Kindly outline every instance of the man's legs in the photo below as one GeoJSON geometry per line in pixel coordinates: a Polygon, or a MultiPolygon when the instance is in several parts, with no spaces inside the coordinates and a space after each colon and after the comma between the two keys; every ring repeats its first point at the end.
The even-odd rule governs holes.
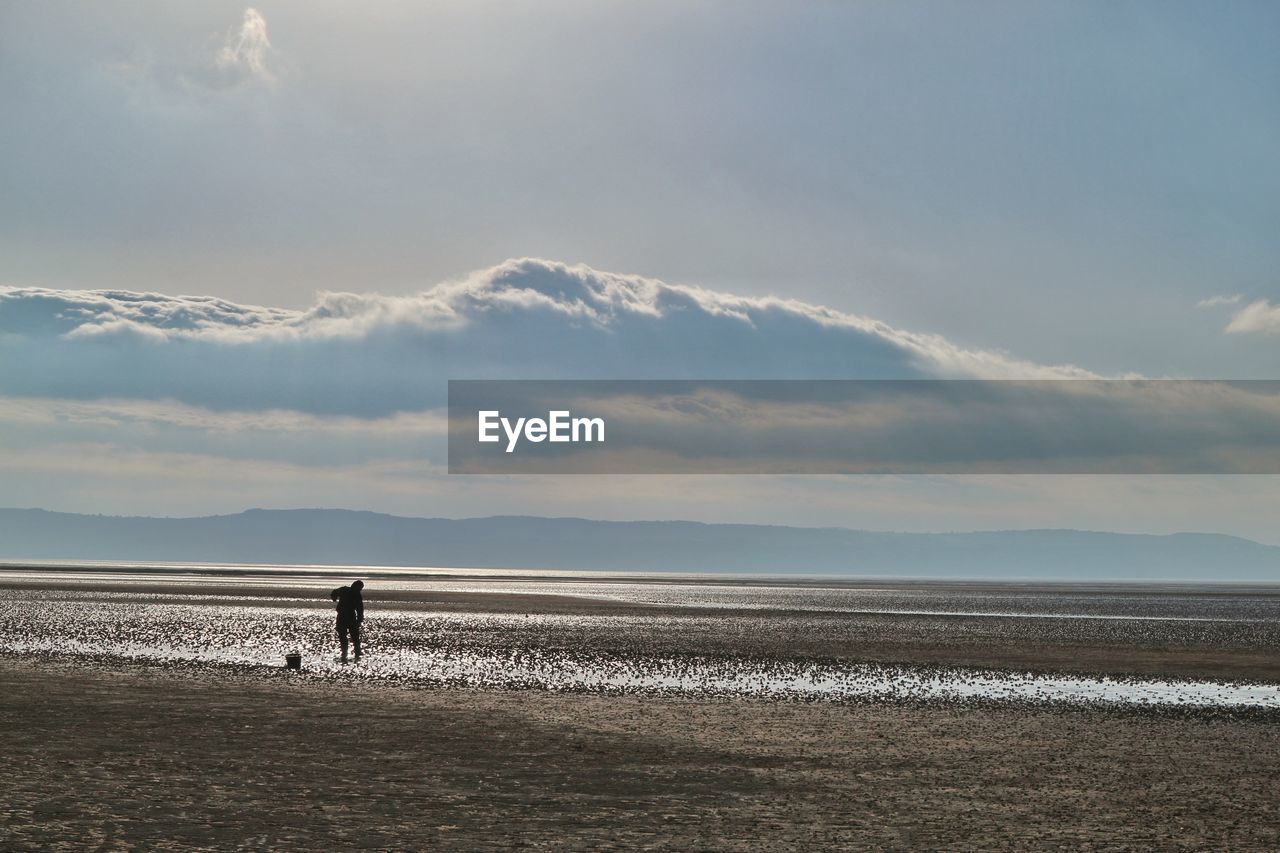
{"type": "Polygon", "coordinates": [[[349,627],[349,630],[354,651],[354,660],[359,661],[361,653],[360,626],[358,622],[349,627]]]}
{"type": "MultiPolygon", "coordinates": [[[[348,659],[348,639],[347,634],[349,629],[346,625],[339,623],[336,629],[341,647],[341,662],[346,663],[348,659]]],[[[357,657],[359,655],[357,646],[357,657]]]]}

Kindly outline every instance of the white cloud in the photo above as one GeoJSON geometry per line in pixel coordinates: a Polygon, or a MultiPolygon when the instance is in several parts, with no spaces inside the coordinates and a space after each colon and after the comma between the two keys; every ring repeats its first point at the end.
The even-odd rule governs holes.
{"type": "Polygon", "coordinates": [[[1204,309],[1238,304],[1244,298],[1239,294],[1232,294],[1230,295],[1216,295],[1200,300],[1197,304],[1197,308],[1204,309]]]}
{"type": "Polygon", "coordinates": [[[533,259],[514,260],[411,296],[323,292],[314,307],[301,311],[237,304],[214,298],[128,292],[0,288],[0,392],[29,397],[172,399],[211,408],[282,409],[372,417],[439,406],[448,378],[905,378],[928,376],[1051,378],[1088,375],[1077,368],[1040,366],[996,352],[964,349],[939,336],[904,331],[864,317],[775,297],[745,297],[533,259]]]}
{"type": "Polygon", "coordinates": [[[267,66],[267,56],[271,48],[265,19],[259,11],[253,8],[246,8],[240,28],[228,33],[225,42],[216,55],[215,63],[218,68],[237,73],[241,73],[270,80],[272,76],[267,66]]]}
{"type": "Polygon", "coordinates": [[[203,97],[248,88],[250,84],[271,85],[277,80],[273,64],[275,53],[269,38],[266,20],[258,10],[247,7],[240,23],[199,43],[184,43],[154,35],[147,40],[148,28],[140,25],[129,40],[135,42],[133,55],[99,60],[98,67],[124,86],[132,109],[146,112],[161,109],[170,121],[183,109],[203,101],[203,97]]]}
{"type": "Polygon", "coordinates": [[[268,34],[267,21],[257,9],[246,8],[241,22],[197,45],[185,45],[160,43],[139,48],[135,55],[127,59],[117,59],[103,62],[102,67],[118,80],[126,84],[134,97],[132,107],[157,105],[154,95],[164,95],[159,102],[168,107],[188,101],[187,96],[231,91],[244,88],[253,83],[268,85],[277,82],[273,66],[274,51],[268,34]]]}
{"type": "Polygon", "coordinates": [[[1280,305],[1273,305],[1268,299],[1260,299],[1237,311],[1224,331],[1228,333],[1247,333],[1280,334],[1280,305]]]}
{"type": "Polygon", "coordinates": [[[377,419],[337,416],[319,416],[292,410],[218,411],[166,400],[103,400],[87,401],[34,398],[0,397],[0,425],[38,425],[45,427],[60,425],[78,425],[123,428],[139,427],[152,431],[161,428],[189,429],[204,432],[278,432],[300,434],[354,435],[373,440],[383,435],[422,434],[444,435],[448,419],[440,412],[401,413],[377,419]]]}
{"type": "Polygon", "coordinates": [[[167,399],[217,409],[280,409],[371,417],[440,406],[449,378],[913,378],[918,377],[1057,378],[1090,376],[1076,367],[1039,365],[998,352],[965,349],[938,335],[908,332],[865,317],[777,297],[747,297],[534,259],[513,260],[410,296],[322,292],[313,308],[302,311],[237,304],[209,297],[130,292],[0,288],[0,393],[29,397],[167,399]]]}
{"type": "Polygon", "coordinates": [[[38,453],[52,445],[97,445],[113,447],[113,453],[153,452],[206,455],[232,461],[254,461],[326,468],[403,461],[428,462],[439,467],[445,455],[446,426],[443,412],[402,413],[380,418],[322,415],[283,410],[240,411],[212,410],[167,400],[109,400],[93,401],[0,397],[0,448],[17,453],[38,453]]]}

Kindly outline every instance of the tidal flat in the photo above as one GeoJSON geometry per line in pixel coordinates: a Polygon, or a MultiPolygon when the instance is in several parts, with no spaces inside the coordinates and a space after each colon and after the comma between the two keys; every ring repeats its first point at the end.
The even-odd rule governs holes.
{"type": "Polygon", "coordinates": [[[0,572],[0,673],[15,795],[1,809],[3,833],[21,847],[274,848],[482,846],[756,849],[810,847],[1130,847],[1273,849],[1280,843],[1280,590],[1265,587],[981,584],[572,577],[469,572],[411,576],[317,569],[12,567],[0,572]],[[356,575],[366,578],[365,659],[357,666],[337,663],[328,590],[356,575]],[[282,667],[292,650],[304,656],[301,674],[282,667]]]}

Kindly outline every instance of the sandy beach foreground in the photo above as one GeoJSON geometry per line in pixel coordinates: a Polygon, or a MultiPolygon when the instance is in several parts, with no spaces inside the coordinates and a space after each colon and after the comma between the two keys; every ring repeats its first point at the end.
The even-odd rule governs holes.
{"type": "Polygon", "coordinates": [[[0,828],[9,849],[254,849],[451,848],[787,849],[829,847],[1029,848],[1034,847],[1275,849],[1280,843],[1280,726],[1254,718],[1206,718],[1074,708],[815,703],[446,689],[398,689],[220,672],[0,657],[6,776],[0,828]]]}

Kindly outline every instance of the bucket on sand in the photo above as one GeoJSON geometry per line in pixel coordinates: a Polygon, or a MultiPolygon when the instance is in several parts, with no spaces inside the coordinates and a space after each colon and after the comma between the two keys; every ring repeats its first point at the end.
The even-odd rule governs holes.
{"type": "Polygon", "coordinates": [[[290,670],[297,671],[301,671],[301,654],[296,652],[285,655],[286,667],[290,670]]]}

